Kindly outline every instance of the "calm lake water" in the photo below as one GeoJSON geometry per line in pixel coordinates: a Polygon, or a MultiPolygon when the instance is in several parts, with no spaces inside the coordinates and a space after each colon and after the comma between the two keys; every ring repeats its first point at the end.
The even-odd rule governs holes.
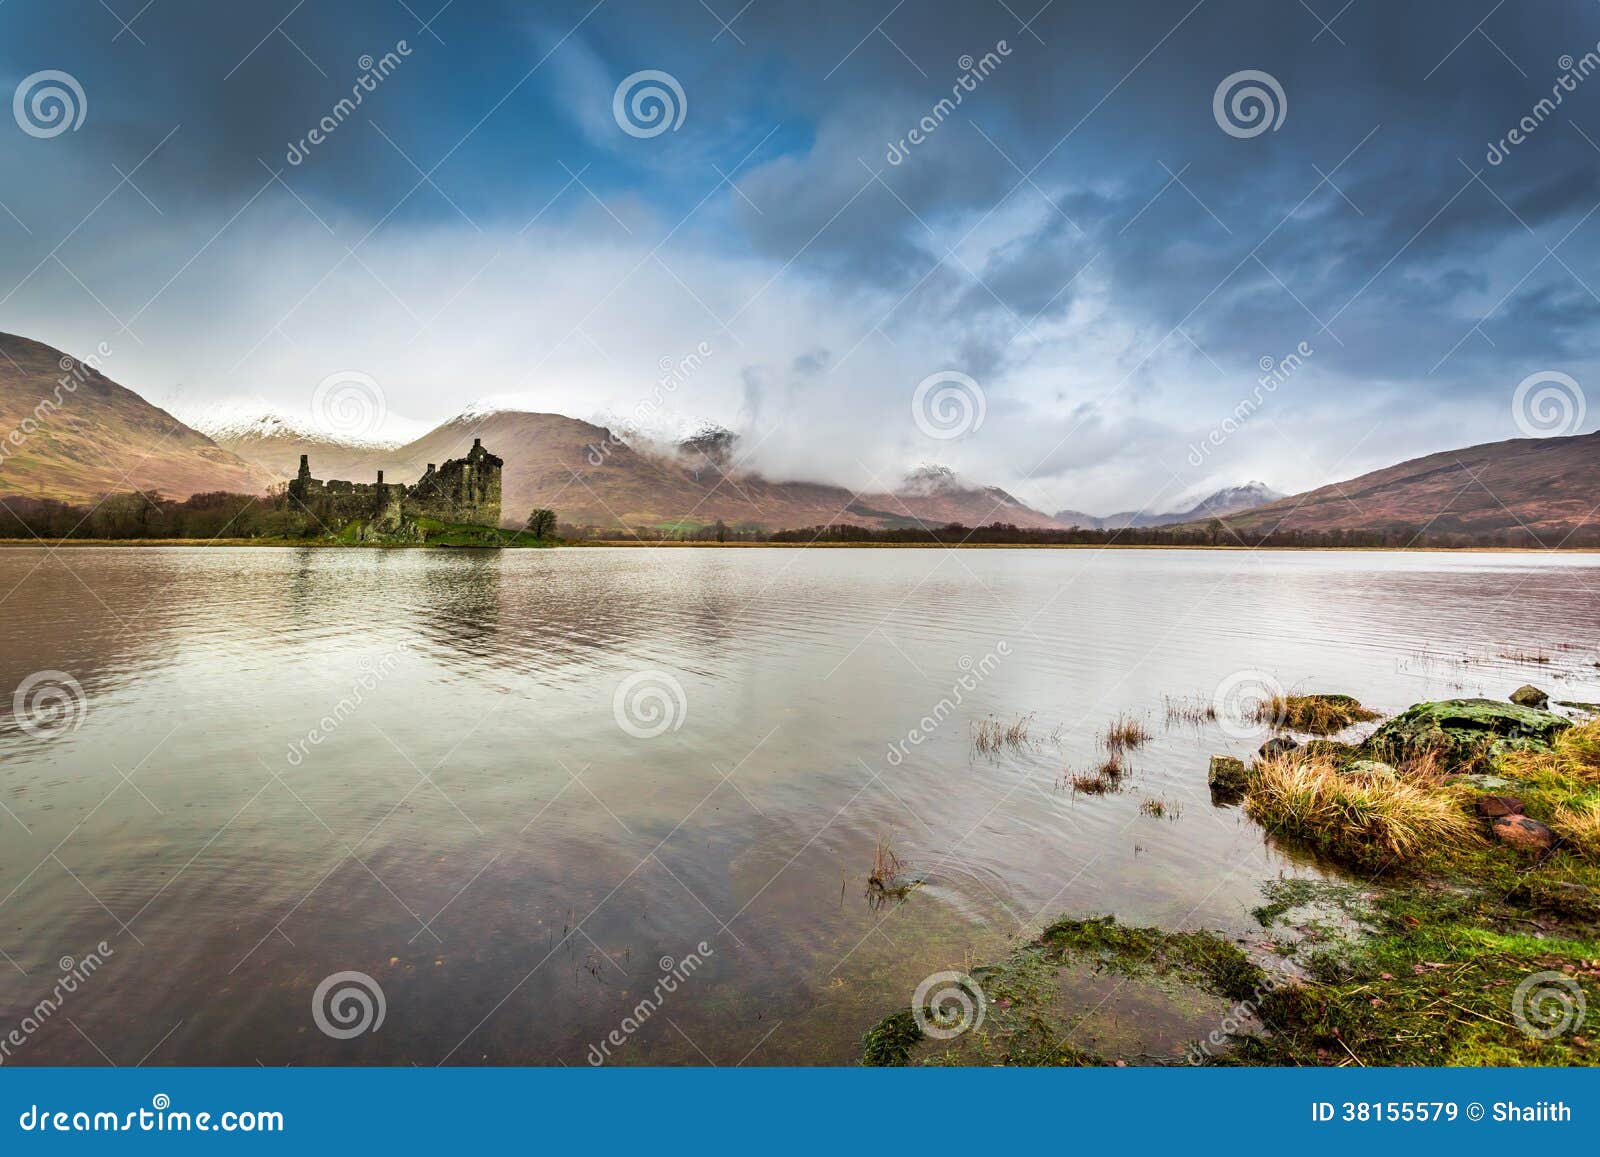
{"type": "Polygon", "coordinates": [[[1059,914],[1093,914],[1249,936],[1262,880],[1319,869],[1207,795],[1207,756],[1250,753],[1261,738],[1166,721],[1165,696],[1199,698],[1268,677],[1296,689],[1346,690],[1387,712],[1433,696],[1506,693],[1530,680],[1568,699],[1599,700],[1600,560],[1591,556],[996,550],[585,549],[502,553],[357,549],[0,549],[0,834],[0,1039],[103,941],[103,963],[4,1060],[24,1064],[586,1063],[610,1032],[612,1063],[852,1063],[861,1034],[933,972],[982,962],[1059,914]],[[1121,794],[1074,795],[1060,781],[1099,755],[1097,732],[1123,711],[1145,717],[1154,733],[1121,794]],[[367,974],[383,992],[383,1023],[346,1040],[323,1032],[313,1011],[318,984],[342,971],[367,974]],[[902,903],[873,907],[864,886],[880,838],[926,883],[902,903]],[[972,750],[971,725],[1030,713],[1031,747],[991,759],[972,750]],[[619,1031],[666,971],[676,991],[619,1031]],[[1140,814],[1151,796],[1180,806],[1176,820],[1140,814]]]}

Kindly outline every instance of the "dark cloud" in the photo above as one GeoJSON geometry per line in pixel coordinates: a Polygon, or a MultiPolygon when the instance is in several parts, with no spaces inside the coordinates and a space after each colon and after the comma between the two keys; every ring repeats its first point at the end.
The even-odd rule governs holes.
{"type": "Polygon", "coordinates": [[[716,367],[678,400],[752,430],[802,414],[839,424],[839,462],[865,462],[917,379],[950,366],[978,377],[996,401],[985,434],[951,450],[1016,489],[1054,478],[1126,506],[1140,456],[1182,465],[1184,440],[1229,413],[1260,361],[1308,340],[1317,350],[1303,381],[1279,396],[1276,431],[1238,435],[1216,469],[1282,470],[1279,487],[1312,483],[1305,461],[1336,462],[1389,414],[1379,458],[1433,449],[1417,401],[1448,396],[1467,421],[1439,443],[1501,436],[1508,391],[1532,369],[1594,366],[1600,225],[1600,77],[1579,81],[1519,144],[1506,138],[1600,36],[1600,7],[1536,0],[1485,13],[1447,0],[1401,5],[1263,0],[1143,0],[1117,5],[1006,5],[988,0],[748,5],[673,5],[627,0],[445,6],[364,0],[336,5],[159,0],[123,30],[99,0],[14,0],[0,7],[0,81],[58,67],[81,79],[90,103],[83,130],[44,141],[9,131],[0,158],[0,292],[14,315],[83,341],[130,321],[147,343],[127,357],[152,376],[220,394],[266,388],[263,350],[303,379],[337,356],[279,317],[357,315],[394,332],[349,334],[402,381],[413,342],[472,334],[503,308],[533,329],[482,364],[545,363],[587,343],[615,363],[651,365],[689,319],[718,338],[716,367]],[[645,140],[612,130],[611,89],[640,69],[669,71],[687,93],[683,130],[645,140]],[[1213,92],[1239,70],[1269,72],[1287,96],[1279,129],[1239,140],[1214,121],[1213,92]],[[406,62],[297,166],[283,158],[352,89],[364,58],[405,40],[406,62]],[[1334,418],[1296,428],[1288,400],[1308,415],[1328,395],[1344,400],[1334,418]],[[963,89],[969,61],[992,51],[998,63],[963,89]],[[650,296],[620,286],[652,274],[664,284],[650,296]],[[1288,449],[1289,428],[1320,452],[1288,449]]]}

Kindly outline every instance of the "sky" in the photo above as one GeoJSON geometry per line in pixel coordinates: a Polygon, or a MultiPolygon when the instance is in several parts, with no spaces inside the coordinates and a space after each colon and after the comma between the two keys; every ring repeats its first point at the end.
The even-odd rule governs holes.
{"type": "Polygon", "coordinates": [[[882,490],[925,463],[1007,489],[1043,510],[1173,509],[1194,495],[1253,478],[1290,493],[1424,453],[1523,435],[1592,431],[1600,249],[1600,5],[1583,0],[1129,0],[1113,5],[1034,0],[587,0],[530,4],[432,0],[5,0],[0,5],[0,96],[13,92],[13,123],[0,119],[0,326],[101,361],[104,373],[179,414],[258,404],[402,437],[486,400],[663,433],[715,421],[737,432],[744,468],[882,490]]]}

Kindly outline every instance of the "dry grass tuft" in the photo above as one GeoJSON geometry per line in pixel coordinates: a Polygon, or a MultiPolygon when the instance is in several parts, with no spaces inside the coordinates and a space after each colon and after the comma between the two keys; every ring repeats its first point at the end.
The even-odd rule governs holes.
{"type": "Polygon", "coordinates": [[[1262,726],[1281,727],[1315,735],[1330,735],[1359,722],[1368,722],[1380,718],[1380,713],[1367,708],[1352,697],[1341,695],[1296,695],[1277,694],[1268,697],[1252,705],[1247,716],[1249,721],[1262,726]]]}
{"type": "Polygon", "coordinates": [[[1086,772],[1078,773],[1068,772],[1066,780],[1075,792],[1094,795],[1113,793],[1121,790],[1123,780],[1129,773],[1129,769],[1121,753],[1113,752],[1098,764],[1086,772]]]}
{"type": "Polygon", "coordinates": [[[1558,806],[1553,813],[1553,825],[1556,831],[1577,854],[1588,860],[1600,862],[1600,800],[1591,800],[1586,803],[1569,806],[1558,806]]]}
{"type": "Polygon", "coordinates": [[[1217,710],[1213,700],[1202,697],[1176,699],[1168,695],[1165,699],[1166,720],[1169,725],[1173,723],[1185,723],[1197,726],[1217,720],[1217,710]]]}
{"type": "Polygon", "coordinates": [[[881,839],[877,842],[872,870],[869,876],[869,886],[881,891],[894,890],[905,866],[886,841],[881,839]]]}
{"type": "Polygon", "coordinates": [[[1114,754],[1139,747],[1153,737],[1146,728],[1142,720],[1130,714],[1125,713],[1114,718],[1102,736],[1102,743],[1107,750],[1114,754]]]}
{"type": "Polygon", "coordinates": [[[1141,802],[1139,810],[1142,814],[1155,818],[1169,818],[1176,821],[1181,813],[1181,808],[1178,803],[1166,801],[1164,797],[1149,797],[1141,802]]]}
{"type": "Polygon", "coordinates": [[[1336,857],[1362,866],[1381,867],[1389,863],[1414,859],[1446,845],[1464,845],[1480,842],[1476,826],[1465,811],[1459,793],[1436,787],[1420,787],[1401,779],[1343,777],[1333,760],[1294,752],[1253,765],[1246,809],[1251,816],[1269,828],[1307,841],[1336,857]]]}
{"type": "Polygon", "coordinates": [[[1009,724],[990,716],[971,725],[971,735],[973,748],[986,755],[992,755],[1005,750],[1020,751],[1031,747],[1030,724],[1033,717],[1031,713],[1020,716],[1009,724]]]}
{"type": "Polygon", "coordinates": [[[1499,759],[1499,771],[1510,778],[1540,782],[1550,781],[1567,789],[1568,794],[1578,794],[1587,787],[1600,783],[1600,718],[1596,718],[1558,733],[1549,752],[1509,752],[1499,759]]]}

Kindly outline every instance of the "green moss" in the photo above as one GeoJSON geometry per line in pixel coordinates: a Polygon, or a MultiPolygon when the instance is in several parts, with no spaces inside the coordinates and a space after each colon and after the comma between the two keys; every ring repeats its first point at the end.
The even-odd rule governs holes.
{"type": "Polygon", "coordinates": [[[1061,951],[1091,955],[1109,967],[1132,974],[1144,971],[1178,976],[1216,994],[1233,998],[1247,997],[1264,981],[1264,974],[1236,945],[1210,931],[1167,932],[1154,928],[1125,926],[1109,915],[1090,919],[1063,919],[1046,928],[1040,941],[1061,951]]]}
{"type": "Polygon", "coordinates": [[[1393,763],[1430,754],[1441,757],[1450,768],[1465,771],[1485,767],[1511,751],[1546,751],[1559,733],[1571,727],[1571,721],[1549,712],[1486,699],[1459,699],[1417,704],[1383,725],[1364,744],[1370,756],[1393,763]]]}
{"type": "Polygon", "coordinates": [[[925,1038],[910,1009],[904,1009],[886,1017],[871,1028],[863,1038],[862,1065],[876,1067],[902,1066],[906,1064],[914,1047],[925,1038]]]}

